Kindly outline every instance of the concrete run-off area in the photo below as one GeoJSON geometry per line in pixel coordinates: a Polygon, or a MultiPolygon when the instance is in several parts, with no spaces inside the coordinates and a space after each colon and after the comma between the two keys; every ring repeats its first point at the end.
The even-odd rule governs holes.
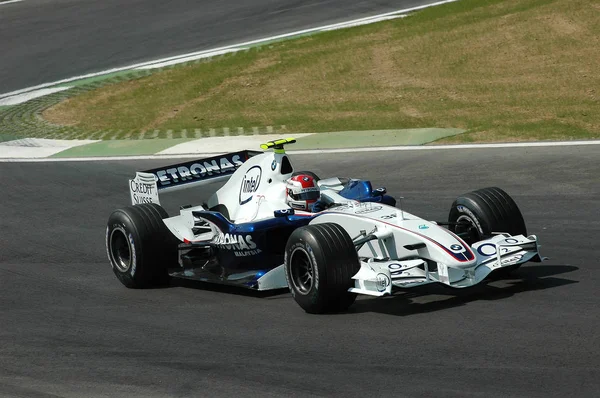
{"type": "Polygon", "coordinates": [[[286,134],[282,133],[272,134],[244,135],[181,139],[112,140],[71,140],[21,139],[0,143],[0,159],[23,158],[41,158],[50,156],[60,158],[159,155],[177,155],[219,153],[248,149],[258,150],[261,143],[283,137],[292,137],[297,139],[297,143],[289,149],[300,150],[357,148],[422,145],[439,139],[464,132],[458,129],[401,129],[391,130],[335,132],[314,134],[286,134]]]}

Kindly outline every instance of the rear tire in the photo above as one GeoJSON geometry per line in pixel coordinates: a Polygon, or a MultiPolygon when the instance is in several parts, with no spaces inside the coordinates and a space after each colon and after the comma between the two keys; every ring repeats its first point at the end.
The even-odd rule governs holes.
{"type": "Polygon", "coordinates": [[[286,245],[284,265],[287,282],[294,299],[306,312],[316,314],[345,311],[356,300],[356,294],[347,291],[354,286],[353,276],[359,271],[360,265],[355,247],[350,237],[342,227],[333,223],[320,224],[310,225],[296,229],[291,235],[286,245]]]}
{"type": "Polygon", "coordinates": [[[110,215],[107,223],[105,243],[108,257],[114,273],[122,284],[130,288],[145,288],[152,287],[166,283],[169,279],[167,271],[168,267],[177,263],[177,240],[168,229],[162,220],[168,216],[165,210],[157,204],[140,204],[116,210],[110,215]]]}

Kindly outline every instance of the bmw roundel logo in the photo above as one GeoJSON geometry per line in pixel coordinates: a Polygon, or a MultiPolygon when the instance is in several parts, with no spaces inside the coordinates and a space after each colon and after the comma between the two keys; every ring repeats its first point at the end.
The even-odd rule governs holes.
{"type": "Polygon", "coordinates": [[[305,176],[304,178],[303,176],[303,181],[307,182],[311,180],[309,178],[305,176]]]}
{"type": "Polygon", "coordinates": [[[463,248],[462,246],[457,244],[454,244],[450,246],[450,249],[456,251],[462,250],[463,248]]]}
{"type": "Polygon", "coordinates": [[[274,171],[275,170],[277,165],[276,160],[273,160],[272,164],[271,165],[271,169],[274,171]]]}

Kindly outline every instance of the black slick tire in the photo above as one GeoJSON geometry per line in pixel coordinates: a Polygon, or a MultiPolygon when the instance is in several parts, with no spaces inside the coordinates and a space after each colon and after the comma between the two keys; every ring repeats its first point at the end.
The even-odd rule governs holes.
{"type": "Polygon", "coordinates": [[[115,210],[109,217],[107,224],[105,242],[108,257],[114,273],[121,283],[129,288],[147,288],[165,284],[169,279],[167,271],[168,267],[177,265],[177,240],[168,229],[162,220],[168,216],[165,210],[157,204],[140,204],[115,210]]]}
{"type": "MultiPolygon", "coordinates": [[[[527,236],[527,230],[523,216],[515,201],[504,191],[497,187],[489,187],[467,193],[457,198],[452,204],[448,218],[450,224],[449,229],[460,236],[470,245],[478,241],[492,237],[494,233],[507,233],[511,235],[522,235],[527,236]],[[452,225],[456,223],[461,225],[452,225]]],[[[517,265],[500,269],[495,272],[495,276],[504,276],[521,266],[517,265]]]]}
{"type": "Polygon", "coordinates": [[[450,210],[448,218],[450,224],[450,230],[456,233],[463,233],[465,228],[471,227],[475,233],[471,238],[466,239],[467,243],[471,244],[479,240],[491,237],[493,233],[508,233],[512,235],[517,235],[521,234],[527,236],[527,232],[524,220],[522,214],[514,200],[502,189],[495,187],[488,187],[465,194],[457,198],[453,203],[450,210]],[[464,226],[460,225],[452,225],[452,223],[464,223],[464,226]]]}
{"type": "Polygon", "coordinates": [[[355,247],[350,237],[342,227],[334,223],[319,224],[310,225],[296,229],[289,238],[286,247],[284,265],[287,282],[293,297],[299,306],[309,313],[317,314],[346,311],[356,299],[356,294],[347,291],[354,286],[353,276],[359,271],[360,265],[355,247]]]}

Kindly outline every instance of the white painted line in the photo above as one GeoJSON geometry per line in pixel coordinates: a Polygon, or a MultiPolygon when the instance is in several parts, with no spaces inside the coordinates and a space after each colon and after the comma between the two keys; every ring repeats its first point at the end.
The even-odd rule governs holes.
{"type": "Polygon", "coordinates": [[[7,1],[0,1],[0,6],[3,5],[19,2],[24,1],[22,0],[9,0],[7,1]]]}
{"type": "Polygon", "coordinates": [[[1,99],[0,100],[0,106],[5,106],[21,104],[31,100],[37,98],[58,92],[64,91],[69,89],[72,87],[55,87],[53,88],[48,88],[36,90],[21,94],[1,99]]]}
{"type": "Polygon", "coordinates": [[[322,29],[322,31],[330,31],[339,29],[359,26],[378,22],[395,19],[407,17],[407,15],[403,14],[401,15],[395,15],[383,17],[379,17],[365,21],[362,21],[353,23],[349,23],[343,26],[339,27],[334,27],[330,28],[322,29]]]}
{"type": "Polygon", "coordinates": [[[187,57],[169,61],[161,62],[137,68],[135,69],[153,69],[160,68],[177,64],[191,61],[225,54],[245,50],[248,48],[246,47],[240,47],[240,48],[216,51],[204,53],[199,55],[195,55],[187,57]]]}
{"type": "Polygon", "coordinates": [[[403,14],[427,8],[457,1],[459,0],[444,0],[429,4],[390,12],[373,16],[361,18],[345,22],[328,25],[320,27],[301,30],[293,32],[241,43],[203,51],[195,52],[167,58],[121,67],[114,68],[100,72],[87,74],[60,80],[14,91],[8,93],[0,94],[0,99],[9,97],[35,90],[72,82],[78,80],[100,76],[112,73],[135,69],[139,69],[156,64],[184,59],[207,53],[233,49],[255,45],[274,40],[278,40],[304,34],[348,26],[365,21],[377,19],[399,14],[403,14]]]}
{"type": "MultiPolygon", "coordinates": [[[[579,146],[600,145],[600,140],[595,141],[574,141],[552,142],[512,143],[488,144],[464,144],[441,146],[403,146],[360,148],[332,149],[302,150],[288,150],[287,153],[292,155],[297,154],[320,154],[343,153],[377,152],[384,151],[416,151],[439,150],[476,149],[496,149],[509,148],[542,147],[579,146]]],[[[227,151],[219,151],[217,152],[210,152],[189,154],[156,155],[134,156],[115,156],[91,157],[69,158],[42,158],[34,159],[0,158],[0,162],[79,162],[102,161],[145,160],[174,159],[183,159],[209,157],[224,153],[227,151]]],[[[244,148],[257,150],[256,148],[244,148]]]]}

